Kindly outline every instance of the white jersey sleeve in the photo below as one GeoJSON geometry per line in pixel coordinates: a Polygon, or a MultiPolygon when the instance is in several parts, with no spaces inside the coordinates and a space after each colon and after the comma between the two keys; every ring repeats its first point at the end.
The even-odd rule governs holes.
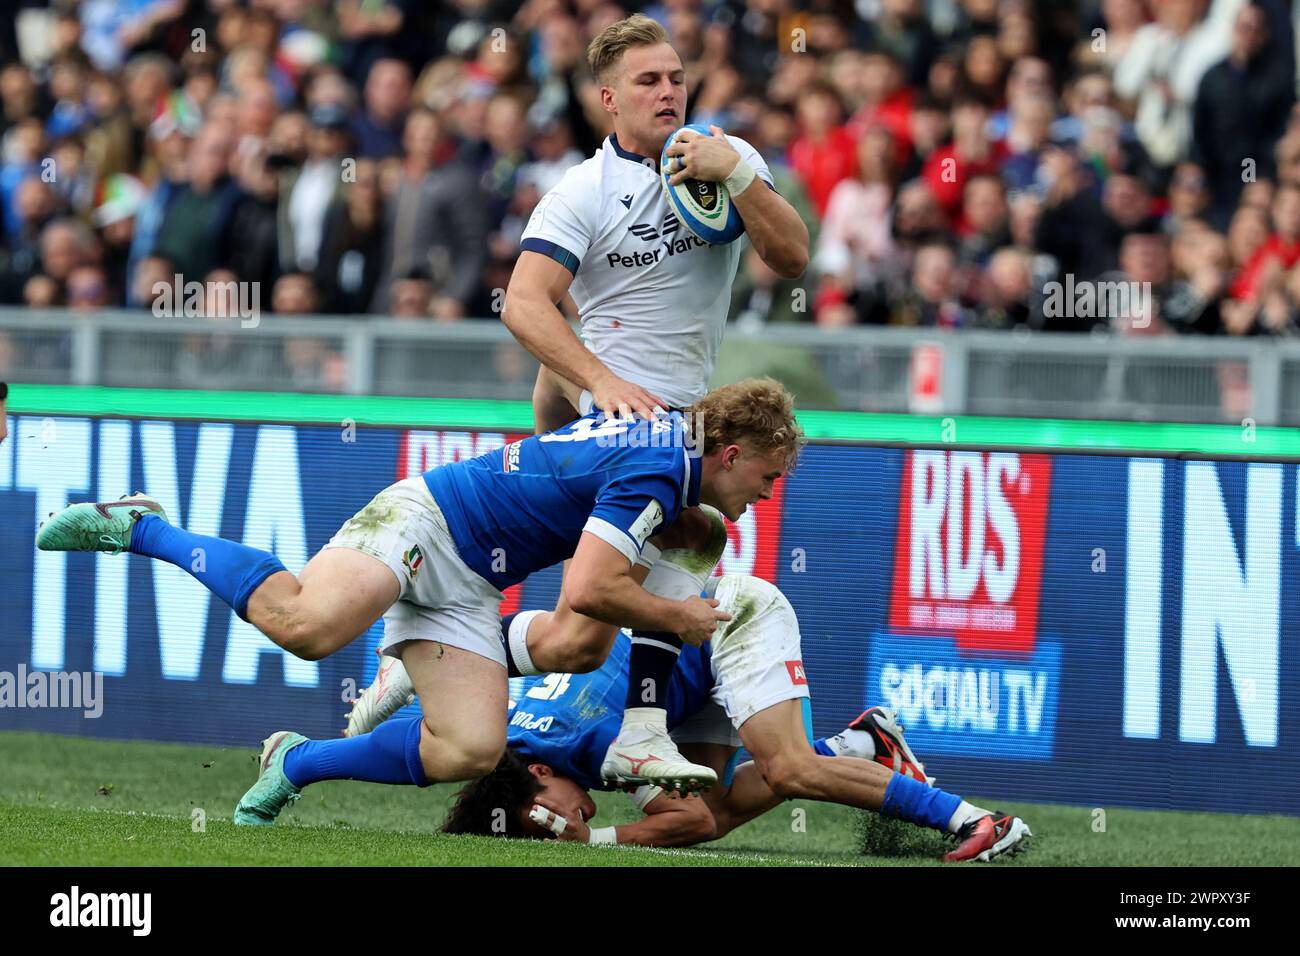
{"type": "Polygon", "coordinates": [[[596,212],[592,207],[592,189],[584,188],[579,173],[582,167],[573,167],[561,181],[538,202],[521,237],[520,250],[540,253],[559,262],[575,275],[595,236],[594,218],[596,212]]]}

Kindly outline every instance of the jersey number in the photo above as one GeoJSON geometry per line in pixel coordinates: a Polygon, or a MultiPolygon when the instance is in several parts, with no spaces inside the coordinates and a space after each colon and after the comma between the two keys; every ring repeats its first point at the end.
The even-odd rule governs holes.
{"type": "Polygon", "coordinates": [[[542,681],[528,690],[525,696],[544,700],[556,700],[565,693],[569,687],[571,675],[566,673],[550,673],[545,675],[542,681]]]}
{"type": "Polygon", "coordinates": [[[609,418],[599,419],[588,417],[575,421],[568,432],[554,433],[546,433],[538,438],[543,442],[571,442],[582,441],[592,438],[598,439],[622,434],[633,425],[637,423],[636,419],[609,418]]]}

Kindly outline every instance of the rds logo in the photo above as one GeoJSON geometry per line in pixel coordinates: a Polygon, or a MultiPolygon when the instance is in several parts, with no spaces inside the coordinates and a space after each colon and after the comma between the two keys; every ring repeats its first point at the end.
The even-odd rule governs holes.
{"type": "Polygon", "coordinates": [[[1048,759],[1052,754],[1062,646],[1037,639],[1038,608],[1052,463],[1045,455],[914,450],[907,457],[900,487],[899,520],[887,632],[873,637],[868,657],[867,697],[896,709],[919,750],[988,756],[991,739],[1001,741],[998,753],[1010,759],[1048,759]]]}
{"type": "Polygon", "coordinates": [[[900,491],[900,512],[889,620],[891,629],[954,635],[960,648],[1031,652],[1034,646],[1052,461],[1045,455],[919,450],[909,454],[900,491]]]}

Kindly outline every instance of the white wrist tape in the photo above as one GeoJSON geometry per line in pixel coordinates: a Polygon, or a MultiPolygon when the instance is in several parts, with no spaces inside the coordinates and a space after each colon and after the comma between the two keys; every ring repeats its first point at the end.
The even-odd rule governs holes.
{"type": "Polygon", "coordinates": [[[744,192],[754,180],[757,172],[741,157],[735,167],[723,182],[731,196],[736,196],[744,192]]]}
{"type": "Polygon", "coordinates": [[[589,844],[617,844],[616,828],[612,826],[598,828],[589,828],[589,844]]]}

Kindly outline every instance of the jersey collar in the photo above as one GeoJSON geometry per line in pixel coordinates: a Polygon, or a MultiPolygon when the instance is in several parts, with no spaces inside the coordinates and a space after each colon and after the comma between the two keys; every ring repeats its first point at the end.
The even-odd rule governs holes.
{"type": "Polygon", "coordinates": [[[608,138],[608,142],[615,153],[619,157],[638,164],[653,172],[657,171],[659,163],[651,158],[625,149],[619,144],[615,133],[611,133],[608,138]]]}

